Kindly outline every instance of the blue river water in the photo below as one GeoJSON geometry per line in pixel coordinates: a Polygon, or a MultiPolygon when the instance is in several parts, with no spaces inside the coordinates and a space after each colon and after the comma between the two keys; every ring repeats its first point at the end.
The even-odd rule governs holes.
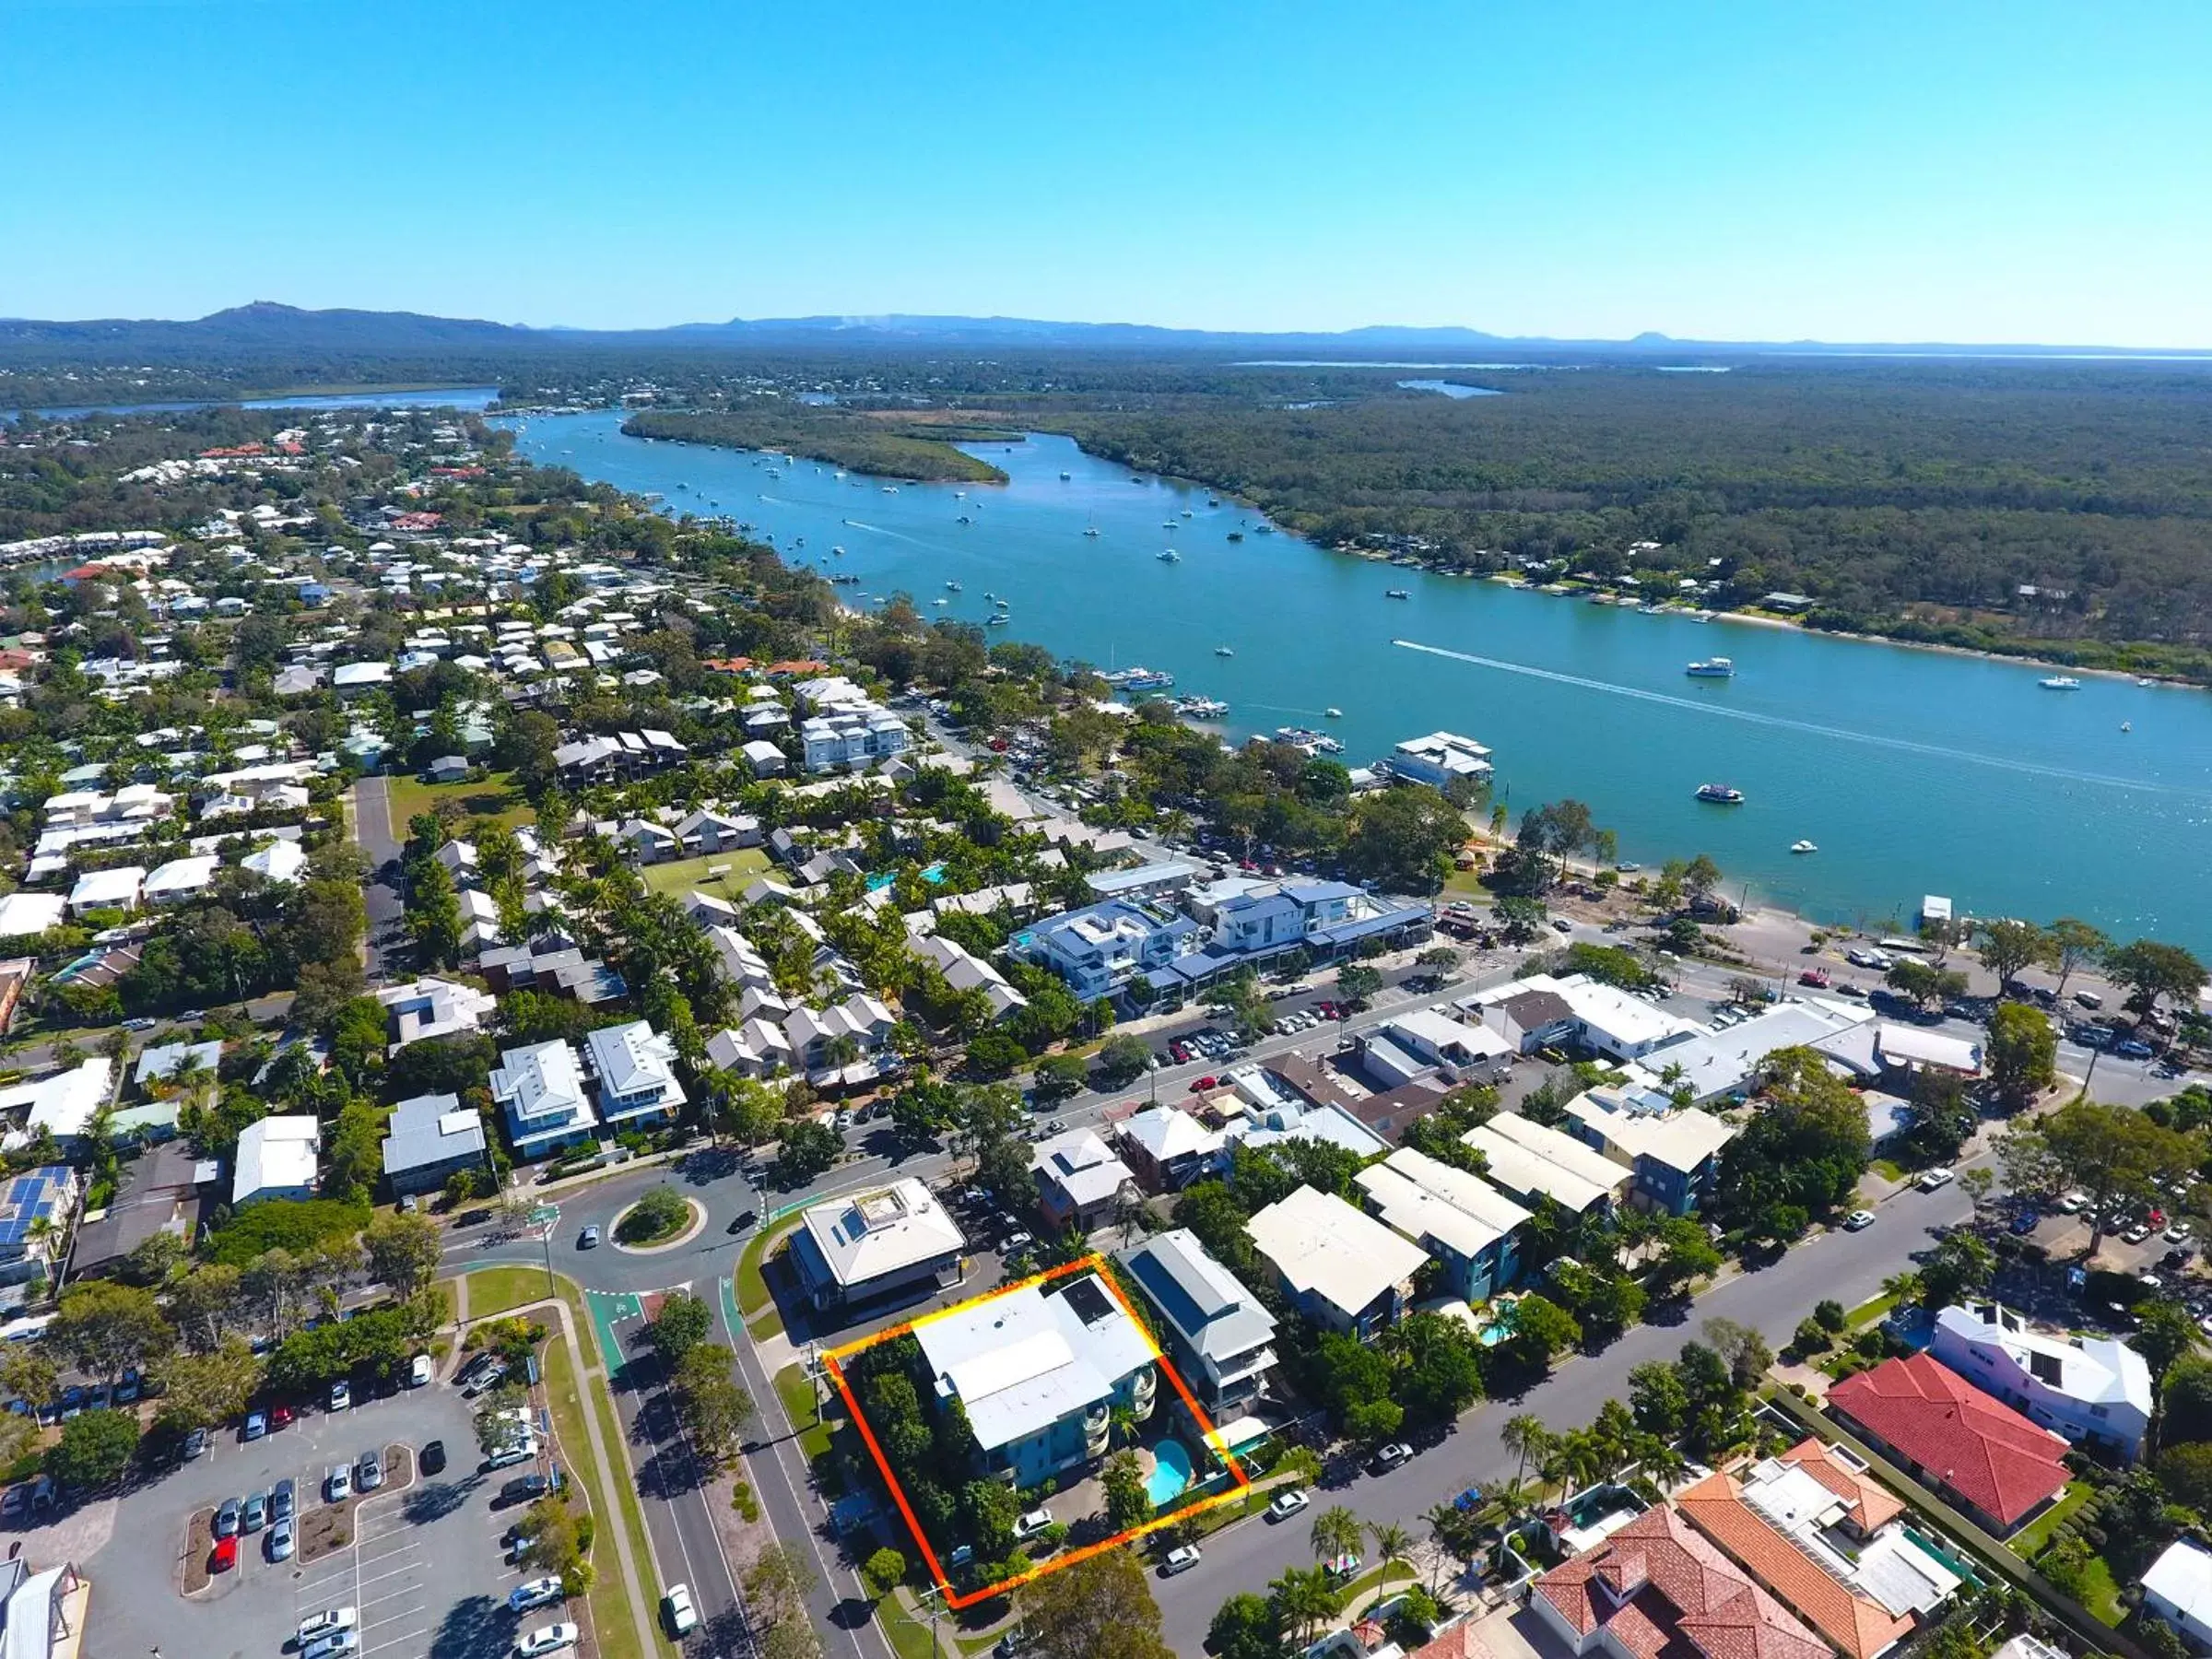
{"type": "Polygon", "coordinates": [[[1513,813],[1564,795],[1584,799],[1633,861],[1711,853],[1737,889],[1823,921],[1877,924],[1912,916],[1924,893],[1949,895],[1963,914],[2088,918],[2121,937],[2153,936],[2212,952],[2212,698],[2200,691],[2087,675],[2074,692],[2039,688],[2049,668],[1736,623],[1647,614],[1340,556],[1284,533],[1259,534],[1260,514],[1199,488],[1135,476],[1051,435],[975,450],[1010,477],[1006,486],[885,485],[813,463],[623,437],[615,411],[515,422],[524,453],[631,491],[660,493],[668,511],[724,514],[750,524],[794,560],[861,577],[841,593],[853,606],[904,589],[927,614],[982,622],[1004,595],[1010,621],[992,629],[1103,667],[1144,665],[1174,673],[1177,691],[1228,700],[1230,740],[1290,724],[1328,728],[1359,765],[1409,736],[1450,729],[1493,747],[1499,793],[1513,813]],[[1685,664],[1719,653],[1737,664],[1733,680],[1688,679],[1685,664]],[[1692,797],[1705,781],[1742,789],[1741,806],[1705,806],[1692,797]]]}
{"type": "MultiPolygon", "coordinates": [[[[353,394],[302,394],[243,401],[241,406],[254,409],[324,410],[355,407],[394,409],[449,407],[471,411],[482,410],[499,397],[499,387],[485,386],[402,391],[371,391],[353,394]]],[[[223,406],[210,399],[119,405],[92,405],[44,407],[32,411],[43,418],[70,419],[99,411],[110,413],[192,410],[223,406]]]]}

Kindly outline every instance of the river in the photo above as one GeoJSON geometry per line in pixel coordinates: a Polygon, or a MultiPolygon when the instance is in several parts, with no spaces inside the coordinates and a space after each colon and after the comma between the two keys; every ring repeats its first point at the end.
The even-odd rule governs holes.
{"type": "Polygon", "coordinates": [[[660,492],[671,511],[718,512],[755,524],[793,559],[860,575],[849,604],[903,588],[927,614],[983,621],[994,592],[1010,600],[1008,634],[1102,666],[1145,665],[1173,672],[1178,690],[1227,700],[1230,739],[1288,724],[1326,726],[1359,765],[1408,737],[1444,728],[1492,746],[1500,794],[1513,812],[1572,794],[1618,834],[1621,857],[1645,863],[1705,852],[1749,895],[1827,922],[1908,919],[1924,893],[1949,895],[1963,914],[2088,918],[2118,936],[2162,937],[2212,955],[2212,699],[2199,691],[2088,676],[2070,693],[2040,688],[2048,668],[1740,623],[1641,613],[1343,557],[1286,534],[1255,535],[1260,516],[1197,488],[1145,481],[1053,436],[973,449],[1010,476],[1004,488],[840,480],[823,465],[624,437],[610,411],[521,420],[522,452],[633,492],[660,492]],[[1734,680],[1688,679],[1685,663],[1720,653],[1737,663],[1734,680]],[[1705,806],[1692,794],[1708,780],[1743,790],[1742,806],[1705,806]]]}

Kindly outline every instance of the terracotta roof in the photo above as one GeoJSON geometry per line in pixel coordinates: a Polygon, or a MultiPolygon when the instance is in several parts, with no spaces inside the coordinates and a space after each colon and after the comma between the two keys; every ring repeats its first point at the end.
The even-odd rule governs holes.
{"type": "Polygon", "coordinates": [[[2065,1487],[2069,1476],[2061,1459],[2067,1442],[1990,1397],[1924,1354],[1892,1359],[1836,1384],[1828,1394],[1829,1404],[1891,1446],[1933,1478],[2008,1529],[2065,1487]]]}
{"type": "Polygon", "coordinates": [[[1849,1659],[1873,1659],[1911,1630],[1911,1621],[1894,1617],[1823,1570],[1797,1543],[1744,1503],[1739,1484],[1726,1473],[1717,1473],[1677,1494],[1677,1502],[1685,1517],[1820,1632],[1849,1659]]]}
{"type": "Polygon", "coordinates": [[[1635,1659],[1688,1659],[1692,1650],[1709,1659],[1828,1659],[1829,1648],[1819,1638],[1670,1508],[1650,1510],[1614,1534],[1601,1550],[1569,1560],[1538,1579],[1533,1589],[1582,1636],[1603,1625],[1635,1659]]]}
{"type": "Polygon", "coordinates": [[[1819,1440],[1810,1437],[1780,1455],[1779,1461],[1796,1465],[1850,1505],[1852,1520],[1863,1532],[1871,1533],[1904,1513],[1907,1506],[1900,1498],[1839,1459],[1819,1440]]]}

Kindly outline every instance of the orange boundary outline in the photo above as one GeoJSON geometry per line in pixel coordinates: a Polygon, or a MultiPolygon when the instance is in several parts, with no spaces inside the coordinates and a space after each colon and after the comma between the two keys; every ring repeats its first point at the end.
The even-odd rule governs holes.
{"type": "Polygon", "coordinates": [[[822,1359],[947,1606],[957,1611],[999,1596],[1039,1578],[1132,1542],[1150,1533],[1245,1495],[1252,1483],[1236,1458],[1219,1440],[1218,1431],[1128,1302],[1100,1253],[1095,1253],[883,1330],[823,1353],[822,1359]],[[1063,1553],[988,1587],[963,1594],[954,1589],[918,1524],[907,1498],[865,1419],[839,1361],[934,1322],[1006,1295],[1095,1267],[1099,1281],[1145,1339],[1156,1366],[1164,1373],[1234,1482],[1230,1488],[1095,1544],[1063,1553]]]}

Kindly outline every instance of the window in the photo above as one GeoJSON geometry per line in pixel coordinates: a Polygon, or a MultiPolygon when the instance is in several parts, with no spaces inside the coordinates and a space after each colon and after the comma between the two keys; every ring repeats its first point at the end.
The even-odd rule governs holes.
{"type": "Polygon", "coordinates": [[[2104,1418],[2109,1417],[2109,1407],[2101,1405],[2090,1406],[2090,1414],[2093,1418],[2104,1418]]]}

